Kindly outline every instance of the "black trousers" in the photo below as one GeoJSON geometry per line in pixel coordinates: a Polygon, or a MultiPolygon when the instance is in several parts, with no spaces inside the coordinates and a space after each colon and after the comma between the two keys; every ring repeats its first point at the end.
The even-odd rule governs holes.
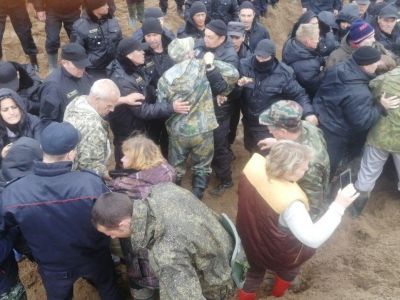
{"type": "Polygon", "coordinates": [[[222,182],[227,181],[231,181],[232,179],[231,164],[233,159],[228,138],[230,130],[230,117],[226,117],[223,119],[218,120],[219,127],[213,130],[214,138],[214,156],[211,165],[216,175],[222,182]]]}
{"type": "Polygon", "coordinates": [[[5,29],[7,16],[9,16],[13,27],[21,43],[24,53],[28,55],[34,55],[38,53],[38,51],[32,36],[32,30],[31,32],[32,25],[26,7],[25,0],[13,0],[13,2],[6,0],[1,0],[0,3],[0,59],[2,56],[2,49],[1,44],[3,37],[5,29]]]}
{"type": "Polygon", "coordinates": [[[46,36],[45,49],[48,54],[57,54],[58,50],[60,47],[60,35],[61,27],[63,26],[69,38],[71,34],[72,30],[73,23],[80,17],[80,10],[77,11],[61,13],[52,11],[46,11],[46,17],[45,26],[46,36]]]}
{"type": "MultiPolygon", "coordinates": [[[[159,2],[159,6],[163,12],[166,12],[168,8],[168,0],[160,0],[159,2]]],[[[178,8],[182,8],[184,4],[185,1],[183,0],[175,0],[177,7],[178,8]]]]}
{"type": "Polygon", "coordinates": [[[60,270],[49,270],[43,267],[39,267],[39,271],[45,288],[48,300],[63,300],[72,299],[73,295],[73,285],[76,280],[81,277],[87,280],[97,288],[101,299],[114,300],[123,299],[119,293],[118,289],[115,283],[115,278],[113,262],[109,253],[106,255],[86,264],[81,265],[72,269],[60,270]]]}

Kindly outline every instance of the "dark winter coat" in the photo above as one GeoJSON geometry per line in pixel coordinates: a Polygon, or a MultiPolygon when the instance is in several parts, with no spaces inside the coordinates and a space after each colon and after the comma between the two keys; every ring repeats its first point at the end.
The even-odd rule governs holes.
{"type": "Polygon", "coordinates": [[[93,82],[93,79],[86,73],[80,78],[73,76],[69,73],[61,66],[52,72],[45,80],[40,89],[40,109],[39,116],[43,121],[43,123],[47,124],[51,121],[62,122],[63,120],[65,110],[68,104],[75,98],[82,95],[88,95],[93,82]]]}
{"type": "MultiPolygon", "coordinates": [[[[177,32],[177,37],[179,38],[192,37],[196,40],[200,39],[204,37],[204,30],[199,30],[195,25],[192,18],[189,18],[189,20],[187,20],[185,24],[180,27],[177,32]]],[[[207,15],[206,22],[205,21],[206,25],[210,20],[207,15]]]]}
{"type": "Polygon", "coordinates": [[[365,73],[355,62],[351,57],[350,59],[333,67],[327,71],[325,76],[314,98],[314,107],[319,119],[319,124],[325,129],[337,135],[347,137],[361,133],[366,133],[377,121],[384,109],[380,106],[375,104],[372,94],[368,86],[369,81],[374,78],[374,75],[365,73]]]}
{"type": "Polygon", "coordinates": [[[400,25],[397,23],[394,28],[391,34],[389,35],[385,33],[380,30],[378,25],[376,23],[375,26],[375,37],[376,41],[380,42],[386,49],[392,51],[396,56],[400,57],[400,25]]]}
{"type": "Polygon", "coordinates": [[[303,88],[305,88],[309,96],[312,98],[316,92],[320,84],[322,77],[322,69],[325,64],[325,61],[317,51],[312,49],[307,48],[300,42],[295,39],[290,39],[285,45],[282,56],[282,61],[293,68],[295,75],[297,80],[303,88]]]}
{"type": "Polygon", "coordinates": [[[265,126],[259,125],[259,115],[277,101],[284,99],[290,99],[299,103],[303,108],[304,117],[315,112],[305,91],[296,80],[293,70],[285,64],[280,62],[274,57],[273,66],[266,76],[261,77],[261,75],[253,66],[253,60],[256,59],[254,55],[240,61],[240,77],[245,76],[253,79],[254,82],[243,87],[242,102],[241,106],[243,111],[243,117],[248,126],[265,130],[265,126]]]}
{"type": "Polygon", "coordinates": [[[253,53],[259,41],[263,39],[270,39],[270,36],[268,31],[265,26],[257,22],[254,22],[250,30],[245,32],[245,43],[248,45],[253,53]]]}
{"type": "Polygon", "coordinates": [[[333,12],[333,10],[340,10],[342,6],[342,0],[301,0],[302,7],[312,11],[317,14],[322,11],[328,11],[333,12]]]}
{"type": "Polygon", "coordinates": [[[134,92],[143,94],[145,97],[145,101],[139,106],[119,105],[108,117],[111,128],[114,134],[115,138],[125,140],[134,130],[142,131],[146,131],[146,124],[145,120],[148,120],[169,117],[173,110],[172,104],[164,103],[153,103],[155,95],[154,90],[149,84],[149,77],[144,73],[143,68],[132,67],[132,62],[125,60],[122,62],[116,58],[109,66],[107,70],[109,78],[115,82],[119,88],[122,96],[125,96],[134,92]]]}
{"type": "Polygon", "coordinates": [[[119,42],[122,38],[122,33],[117,20],[109,14],[108,16],[98,20],[92,13],[88,12],[82,15],[81,18],[74,22],[71,37],[71,42],[76,42],[85,48],[91,65],[87,69],[89,73],[92,70],[104,70],[111,62],[115,58],[116,50],[119,42]]]}
{"type": "MultiPolygon", "coordinates": [[[[217,103],[216,96],[224,93],[228,88],[228,84],[227,84],[218,70],[218,68],[215,68],[211,71],[207,71],[206,74],[208,79],[210,83],[214,101],[214,107],[217,120],[225,119],[231,115],[232,107],[229,101],[220,106],[217,103]]],[[[202,58],[206,52],[212,52],[216,59],[232,65],[237,69],[239,65],[239,58],[231,43],[232,42],[228,39],[218,47],[214,49],[207,49],[204,43],[204,39],[202,39],[197,42],[195,46],[195,50],[197,53],[197,58],[202,58]]]]}
{"type": "Polygon", "coordinates": [[[4,146],[15,141],[19,138],[23,136],[33,138],[37,140],[40,138],[41,129],[40,119],[37,117],[26,112],[26,108],[22,99],[17,93],[9,89],[3,88],[5,89],[0,89],[0,99],[9,98],[13,99],[16,104],[19,108],[21,112],[21,119],[19,123],[15,125],[8,125],[0,116],[0,152],[4,146]]]}

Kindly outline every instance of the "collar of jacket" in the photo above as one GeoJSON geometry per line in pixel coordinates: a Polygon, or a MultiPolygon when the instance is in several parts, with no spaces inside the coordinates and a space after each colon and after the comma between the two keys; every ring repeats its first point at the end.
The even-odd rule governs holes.
{"type": "Polygon", "coordinates": [[[72,162],[70,161],[64,161],[53,163],[46,163],[37,161],[35,162],[34,163],[34,174],[38,175],[39,176],[46,176],[50,177],[64,174],[72,171],[72,162]]]}
{"type": "Polygon", "coordinates": [[[156,240],[161,236],[164,231],[164,225],[157,221],[157,220],[149,206],[147,199],[141,200],[135,200],[133,203],[133,208],[131,226],[132,232],[131,237],[131,241],[133,249],[138,248],[146,248],[150,249],[156,240]]]}

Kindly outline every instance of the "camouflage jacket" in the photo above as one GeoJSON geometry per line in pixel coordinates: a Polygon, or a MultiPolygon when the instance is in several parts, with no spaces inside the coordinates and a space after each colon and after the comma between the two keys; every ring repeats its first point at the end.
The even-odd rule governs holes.
{"type": "MultiPolygon", "coordinates": [[[[375,126],[370,129],[367,139],[367,144],[380,149],[395,153],[400,153],[400,108],[388,110],[387,115],[381,115],[375,126]]],[[[384,92],[386,92],[387,96],[395,96],[400,97],[400,66],[391,71],[379,76],[370,82],[369,85],[374,95],[375,99],[379,99],[384,92]]]]}
{"type": "MultiPolygon", "coordinates": [[[[211,131],[218,126],[215,114],[212,94],[210,85],[206,75],[205,65],[202,60],[194,59],[182,61],[175,65],[163,74],[158,83],[158,103],[163,101],[172,102],[178,99],[184,99],[190,103],[191,108],[188,114],[174,114],[166,121],[167,129],[170,134],[176,135],[191,136],[211,131]]],[[[230,88],[226,91],[229,93],[235,85],[238,75],[237,70],[232,66],[226,63],[219,61],[214,61],[215,66],[220,70],[222,76],[230,88]]]]}
{"type": "Polygon", "coordinates": [[[134,249],[146,247],[149,251],[149,258],[151,266],[159,279],[160,287],[160,299],[167,300],[180,300],[223,299],[225,294],[232,289],[231,270],[229,262],[233,249],[232,239],[219,222],[218,216],[188,191],[179,187],[172,183],[161,183],[153,187],[146,201],[135,201],[133,206],[131,243],[134,249]]]}
{"type": "Polygon", "coordinates": [[[302,121],[302,133],[300,137],[297,141],[298,143],[309,146],[313,151],[313,155],[309,164],[309,168],[302,179],[298,183],[308,197],[312,213],[318,214],[322,212],[322,206],[325,193],[329,182],[330,164],[325,141],[321,130],[313,125],[306,121],[302,121]]]}
{"type": "Polygon", "coordinates": [[[74,164],[74,169],[89,169],[94,171],[101,176],[107,173],[106,163],[110,154],[110,145],[108,137],[108,123],[95,111],[93,107],[88,104],[87,100],[87,96],[81,96],[74,99],[66,108],[64,116],[64,121],[70,123],[80,132],[81,138],[77,148],[77,155],[74,164]]]}

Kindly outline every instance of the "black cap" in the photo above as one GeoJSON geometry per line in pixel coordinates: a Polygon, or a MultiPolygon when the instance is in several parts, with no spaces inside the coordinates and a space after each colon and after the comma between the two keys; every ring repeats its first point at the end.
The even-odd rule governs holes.
{"type": "Polygon", "coordinates": [[[160,21],[156,18],[149,18],[145,19],[142,25],[143,36],[151,33],[163,34],[163,30],[160,21]]]}
{"type": "Polygon", "coordinates": [[[17,71],[13,64],[9,62],[0,62],[0,88],[8,88],[16,92],[19,88],[19,79],[17,73],[17,71]]]}
{"type": "Polygon", "coordinates": [[[69,43],[62,48],[61,57],[62,59],[70,61],[78,68],[83,69],[91,65],[91,64],[86,53],[86,51],[80,44],[76,43],[69,43]]]}
{"type": "MultiPolygon", "coordinates": [[[[92,11],[98,8],[103,6],[109,2],[106,0],[84,0],[84,6],[86,10],[91,12],[92,11]]],[[[69,0],[63,0],[67,2],[69,0]]]]}
{"type": "Polygon", "coordinates": [[[399,16],[397,8],[393,5],[387,5],[381,9],[379,13],[379,17],[384,18],[396,18],[396,20],[399,16]]]}
{"type": "Polygon", "coordinates": [[[207,9],[204,3],[200,1],[197,1],[193,3],[189,10],[189,14],[191,19],[195,14],[200,13],[206,13],[207,15],[207,9]]]}
{"type": "Polygon", "coordinates": [[[148,47],[147,43],[142,43],[131,37],[129,38],[125,38],[120,41],[117,48],[117,52],[119,56],[126,56],[134,51],[139,50],[146,50],[148,47]]]}
{"type": "Polygon", "coordinates": [[[159,18],[164,17],[164,13],[162,11],[159,7],[149,7],[144,10],[144,19],[151,18],[159,18]]]}
{"type": "Polygon", "coordinates": [[[251,10],[255,11],[255,8],[253,4],[249,1],[244,1],[239,7],[239,11],[243,9],[253,9],[251,10]]]}
{"type": "Polygon", "coordinates": [[[62,123],[52,122],[42,131],[40,139],[42,149],[44,153],[51,155],[62,155],[67,153],[75,148],[79,142],[80,138],[79,132],[74,126],[69,123],[65,122],[62,123]]]}
{"type": "Polygon", "coordinates": [[[221,20],[217,19],[213,19],[215,20],[211,20],[206,26],[206,28],[212,31],[216,34],[220,36],[226,36],[227,34],[227,27],[225,23],[221,20]]]}
{"type": "Polygon", "coordinates": [[[376,49],[372,47],[368,46],[363,46],[359,48],[352,54],[352,56],[357,65],[362,66],[370,65],[379,61],[381,57],[381,56],[380,52],[376,49]]]}
{"type": "Polygon", "coordinates": [[[228,23],[227,32],[227,33],[229,36],[233,36],[242,37],[243,36],[245,32],[245,28],[243,23],[231,21],[231,22],[228,23]]]}
{"type": "Polygon", "coordinates": [[[254,54],[260,56],[264,57],[268,57],[276,54],[276,49],[275,45],[271,40],[267,39],[263,39],[258,43],[254,52],[254,54]]]}

